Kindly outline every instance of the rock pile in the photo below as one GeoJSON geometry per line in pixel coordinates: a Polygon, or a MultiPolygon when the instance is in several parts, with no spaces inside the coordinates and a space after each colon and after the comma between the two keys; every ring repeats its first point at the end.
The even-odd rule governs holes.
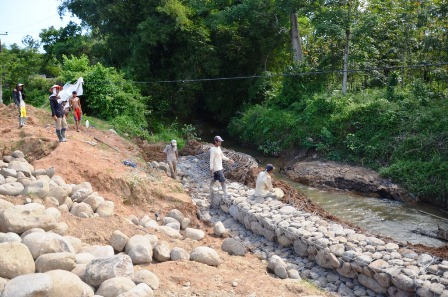
{"type": "Polygon", "coordinates": [[[198,217],[213,224],[221,224],[227,228],[231,237],[264,259],[268,260],[268,269],[281,278],[298,278],[300,274],[325,290],[351,296],[373,296],[377,295],[402,296],[448,296],[448,262],[427,254],[419,254],[394,242],[386,242],[374,236],[358,233],[354,230],[324,219],[272,198],[260,198],[253,196],[254,190],[235,182],[228,185],[229,197],[223,197],[222,192],[215,191],[209,198],[208,177],[198,164],[198,158],[189,156],[182,158],[178,168],[189,175],[182,180],[184,187],[188,189],[194,202],[198,207],[198,217]]]}
{"type": "Polygon", "coordinates": [[[113,202],[104,200],[87,182],[76,185],[66,184],[61,176],[54,176],[54,170],[35,170],[25,159],[21,151],[16,151],[10,156],[5,156],[0,164],[0,232],[0,297],[32,296],[63,297],[102,297],[152,297],[160,284],[157,276],[149,270],[135,270],[133,265],[169,261],[193,261],[217,267],[222,261],[216,251],[206,246],[199,246],[190,251],[177,247],[173,247],[150,232],[155,229],[175,239],[187,238],[199,241],[206,235],[202,230],[189,228],[190,219],[184,216],[179,210],[173,209],[162,220],[162,225],[146,216],[139,219],[134,216],[129,217],[129,222],[139,225],[148,231],[145,235],[136,235],[129,237],[117,229],[111,236],[109,245],[92,245],[84,243],[78,238],[66,235],[68,228],[66,223],[60,222],[61,212],[68,211],[72,214],[84,218],[95,216],[107,217],[113,214],[113,202]],[[25,196],[25,205],[14,204],[2,198],[9,196],[15,197],[21,195],[25,196]],[[47,204],[54,205],[47,208],[47,204]]]}

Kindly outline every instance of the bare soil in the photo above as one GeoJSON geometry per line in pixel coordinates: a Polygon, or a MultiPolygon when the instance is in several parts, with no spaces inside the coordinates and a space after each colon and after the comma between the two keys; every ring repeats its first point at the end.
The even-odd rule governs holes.
{"type": "MultiPolygon", "coordinates": [[[[139,143],[141,148],[133,142],[122,138],[112,131],[102,131],[91,127],[87,129],[83,126],[80,133],[75,131],[69,118],[69,127],[66,134],[68,141],[64,143],[58,143],[49,111],[27,106],[27,126],[18,129],[17,111],[14,105],[0,105],[0,158],[18,149],[25,153],[27,160],[37,169],[55,168],[56,175],[60,175],[68,183],[77,184],[86,181],[90,182],[95,190],[105,198],[115,203],[115,216],[108,218],[79,218],[67,213],[63,214],[61,220],[69,225],[68,235],[74,236],[89,244],[108,244],[113,231],[119,230],[129,236],[136,234],[151,233],[168,242],[171,247],[181,247],[190,252],[197,246],[208,246],[216,250],[223,261],[217,268],[194,262],[167,262],[136,266],[135,269],[147,269],[155,273],[160,279],[160,287],[156,292],[156,296],[247,296],[254,293],[258,296],[293,296],[328,295],[305,281],[281,280],[266,271],[266,263],[250,253],[243,257],[229,255],[220,249],[223,239],[214,236],[212,228],[203,224],[196,217],[196,209],[187,193],[183,190],[179,182],[147,167],[144,159],[161,160],[163,144],[149,144],[139,143]],[[144,229],[131,223],[126,219],[130,214],[140,218],[147,215],[155,219],[155,213],[165,214],[175,207],[192,219],[192,227],[200,228],[206,232],[206,237],[200,242],[189,240],[174,240],[152,229],[144,229]],[[136,168],[122,164],[126,159],[137,164],[136,168]]],[[[26,197],[1,197],[17,204],[22,203],[26,197]]]]}

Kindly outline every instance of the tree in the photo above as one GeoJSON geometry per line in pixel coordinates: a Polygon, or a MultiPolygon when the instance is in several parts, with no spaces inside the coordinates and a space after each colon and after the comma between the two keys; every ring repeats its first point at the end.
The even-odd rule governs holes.
{"type": "Polygon", "coordinates": [[[90,53],[93,41],[86,35],[82,35],[82,27],[71,21],[66,25],[68,26],[57,29],[52,26],[47,29],[43,29],[39,35],[47,57],[47,62],[54,58],[61,63],[63,59],[63,55],[80,57],[81,55],[90,53]]]}

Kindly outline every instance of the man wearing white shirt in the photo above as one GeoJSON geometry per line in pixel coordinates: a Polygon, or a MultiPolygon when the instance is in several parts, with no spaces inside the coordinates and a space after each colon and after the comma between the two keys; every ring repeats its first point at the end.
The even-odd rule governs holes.
{"type": "Polygon", "coordinates": [[[264,197],[275,194],[272,184],[272,180],[271,175],[273,173],[274,167],[272,164],[267,164],[267,165],[264,171],[260,172],[256,180],[255,196],[264,197]]]}
{"type": "Polygon", "coordinates": [[[213,192],[213,186],[216,181],[220,182],[225,196],[229,196],[228,195],[225,182],[225,178],[223,173],[223,169],[222,160],[229,161],[231,165],[235,162],[224,155],[220,147],[223,140],[220,136],[214,136],[214,146],[210,148],[210,169],[213,179],[210,184],[210,194],[214,193],[213,192]]]}

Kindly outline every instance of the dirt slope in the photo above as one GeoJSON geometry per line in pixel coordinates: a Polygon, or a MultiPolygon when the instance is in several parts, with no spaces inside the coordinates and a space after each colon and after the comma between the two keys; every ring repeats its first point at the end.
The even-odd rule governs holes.
{"type": "MultiPolygon", "coordinates": [[[[200,228],[208,234],[202,242],[195,242],[188,240],[173,240],[153,230],[149,231],[167,242],[173,247],[181,247],[190,252],[196,246],[204,245],[215,249],[223,261],[217,268],[193,262],[175,262],[153,263],[149,265],[138,265],[135,269],[149,269],[159,277],[161,286],[156,292],[156,296],[247,296],[254,293],[258,296],[292,296],[325,295],[325,293],[316,289],[304,281],[281,280],[266,273],[266,264],[251,254],[241,257],[230,256],[220,250],[222,239],[214,237],[212,228],[205,226],[195,218],[195,208],[190,198],[182,189],[179,183],[157,172],[146,169],[143,155],[138,146],[120,137],[113,132],[82,127],[81,132],[77,133],[69,123],[66,143],[58,143],[49,112],[28,106],[28,117],[27,126],[18,129],[17,111],[13,105],[0,105],[0,157],[18,149],[22,150],[32,165],[37,169],[55,167],[56,175],[62,176],[67,183],[90,182],[95,190],[107,199],[115,203],[115,215],[110,218],[96,218],[82,219],[66,213],[62,218],[69,226],[69,235],[81,238],[84,242],[92,244],[108,244],[112,231],[119,230],[129,236],[149,232],[129,223],[125,219],[130,213],[140,218],[144,215],[155,216],[155,212],[160,212],[162,216],[172,208],[177,208],[192,219],[192,226],[200,228]],[[137,169],[124,165],[124,159],[137,163],[137,169]]],[[[145,156],[158,154],[159,145],[145,147],[145,156]]],[[[19,204],[25,197],[3,197],[19,204]]]]}

